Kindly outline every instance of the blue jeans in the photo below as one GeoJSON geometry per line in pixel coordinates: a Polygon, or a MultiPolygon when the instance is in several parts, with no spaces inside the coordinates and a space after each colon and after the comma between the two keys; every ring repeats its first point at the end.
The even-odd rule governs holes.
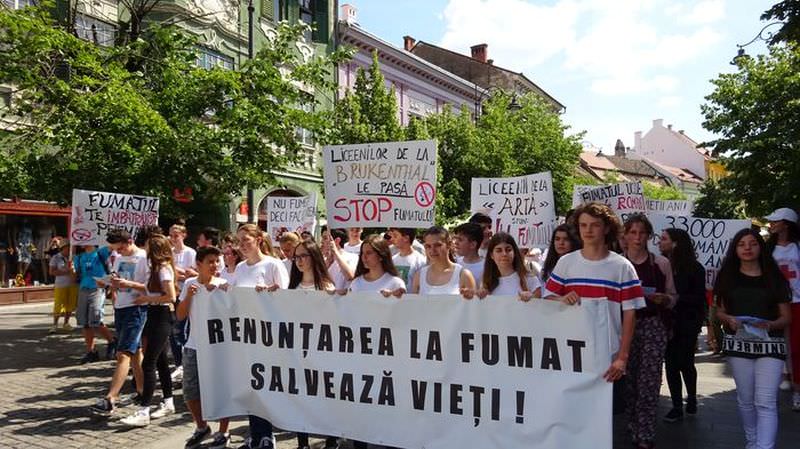
{"type": "Polygon", "coordinates": [[[188,324],[188,319],[178,321],[176,320],[172,328],[172,330],[169,336],[169,342],[174,361],[176,367],[182,366],[182,350],[187,340],[187,334],[186,332],[188,324]]]}
{"type": "Polygon", "coordinates": [[[118,337],[117,342],[117,351],[133,354],[138,350],[141,345],[141,340],[142,334],[147,318],[147,306],[132,306],[123,308],[115,309],[115,326],[118,337]]]}

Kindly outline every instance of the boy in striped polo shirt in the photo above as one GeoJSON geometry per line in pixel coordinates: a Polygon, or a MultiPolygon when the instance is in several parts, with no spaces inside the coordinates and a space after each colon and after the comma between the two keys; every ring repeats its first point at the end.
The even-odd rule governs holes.
{"type": "Polygon", "coordinates": [[[604,375],[605,379],[610,382],[618,380],[625,374],[635,323],[635,310],[645,307],[644,294],[634,267],[627,259],[609,250],[620,234],[621,226],[619,220],[611,209],[606,204],[590,203],[577,208],[572,218],[577,225],[583,245],[582,249],[562,256],[557,263],[546,284],[544,298],[558,300],[571,305],[577,304],[582,299],[608,299],[610,331],[615,334],[611,339],[612,344],[611,352],[615,353],[613,362],[604,375]]]}

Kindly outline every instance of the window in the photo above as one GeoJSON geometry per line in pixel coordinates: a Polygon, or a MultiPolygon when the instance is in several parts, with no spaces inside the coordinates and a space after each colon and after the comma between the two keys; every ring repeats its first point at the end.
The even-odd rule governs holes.
{"type": "MultiPolygon", "coordinates": [[[[313,28],[314,26],[313,0],[299,0],[299,10],[300,20],[308,25],[313,28]]],[[[305,40],[310,43],[312,39],[312,30],[307,30],[304,34],[305,40]]]]}
{"type": "MultiPolygon", "coordinates": [[[[296,128],[295,133],[295,137],[298,142],[299,143],[304,146],[309,146],[313,147],[315,144],[313,136],[313,133],[309,130],[302,128],[296,128]]],[[[314,112],[314,105],[312,101],[301,104],[300,109],[308,113],[314,112]]]]}
{"type": "Polygon", "coordinates": [[[28,6],[35,6],[35,0],[2,0],[5,5],[11,9],[21,9],[28,6]]]}
{"type": "Polygon", "coordinates": [[[205,47],[198,47],[197,64],[200,67],[209,70],[217,67],[229,70],[233,69],[234,65],[234,61],[232,57],[223,54],[205,47]]]}
{"type": "Polygon", "coordinates": [[[275,6],[276,10],[275,15],[278,21],[286,20],[290,20],[289,13],[289,0],[275,0],[275,6]]]}
{"type": "Polygon", "coordinates": [[[113,46],[115,40],[116,30],[114,25],[84,14],[77,13],[75,23],[75,29],[78,37],[84,40],[103,46],[113,46]]]}

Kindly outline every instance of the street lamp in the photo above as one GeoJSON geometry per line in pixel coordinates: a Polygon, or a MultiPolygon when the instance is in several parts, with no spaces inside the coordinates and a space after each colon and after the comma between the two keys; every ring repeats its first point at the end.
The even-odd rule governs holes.
{"type": "MultiPolygon", "coordinates": [[[[247,9],[248,13],[248,59],[252,61],[254,54],[254,7],[253,0],[248,0],[248,5],[247,9]]],[[[254,189],[248,186],[247,193],[248,217],[248,223],[257,223],[256,219],[257,215],[255,204],[255,196],[254,189]]]]}
{"type": "MultiPolygon", "coordinates": [[[[503,89],[496,86],[491,86],[483,90],[480,95],[475,101],[475,123],[477,126],[480,115],[482,115],[482,103],[493,91],[496,92],[498,91],[504,94],[507,92],[503,89]]],[[[512,92],[511,101],[506,108],[507,110],[512,112],[522,109],[522,105],[518,102],[517,92],[512,92]]],[[[476,83],[476,93],[477,94],[478,87],[476,83]]]]}
{"type": "Polygon", "coordinates": [[[772,22],[766,25],[759,31],[757,35],[748,42],[744,44],[738,44],[736,45],[738,49],[737,54],[730,63],[732,65],[737,65],[745,58],[749,58],[745,51],[745,47],[750,45],[759,40],[769,42],[775,35],[777,31],[766,31],[776,25],[785,25],[785,23],[780,21],[775,22],[772,22]]]}

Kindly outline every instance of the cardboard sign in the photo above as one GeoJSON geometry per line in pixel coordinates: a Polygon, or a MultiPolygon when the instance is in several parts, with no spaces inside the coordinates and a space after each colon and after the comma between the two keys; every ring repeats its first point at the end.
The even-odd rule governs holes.
{"type": "Polygon", "coordinates": [[[288,431],[340,436],[377,445],[410,449],[517,448],[585,448],[612,449],[611,385],[601,377],[610,364],[608,309],[604,301],[586,301],[579,307],[566,307],[554,301],[523,302],[512,296],[497,296],[485,301],[466,301],[455,295],[405,295],[402,300],[382,297],[379,293],[351,293],[339,298],[323,292],[292,290],[258,293],[251,287],[231,287],[227,291],[202,289],[193,301],[190,317],[197,355],[203,414],[207,420],[250,414],[259,416],[288,431]]]}
{"type": "Polygon", "coordinates": [[[297,197],[267,197],[267,231],[275,243],[277,241],[284,232],[295,232],[299,234],[306,231],[313,235],[315,231],[317,211],[316,202],[317,198],[315,193],[312,192],[309,196],[297,197]]]}
{"type": "Polygon", "coordinates": [[[434,224],[434,207],[436,196],[436,141],[408,141],[349,145],[327,146],[323,148],[326,205],[328,225],[334,228],[355,227],[405,227],[412,228],[429,227],[434,224]]]}
{"type": "Polygon", "coordinates": [[[675,228],[687,231],[692,239],[698,260],[706,268],[706,288],[712,288],[717,272],[728,249],[731,240],[736,233],[742,229],[749,228],[752,223],[748,220],[738,220],[734,219],[728,220],[701,218],[652,213],[647,215],[653,225],[654,233],[649,243],[649,250],[659,255],[658,245],[662,231],[668,228],[675,228]]]}
{"type": "Polygon", "coordinates": [[[656,200],[646,199],[647,213],[658,213],[676,216],[691,216],[693,211],[694,205],[693,201],[689,200],[656,200]]]}
{"type": "Polygon", "coordinates": [[[622,221],[626,219],[628,215],[635,213],[647,213],[646,205],[641,182],[629,182],[597,187],[580,193],[581,204],[592,202],[597,202],[606,204],[615,212],[622,221]]]}
{"type": "Polygon", "coordinates": [[[159,199],[155,197],[73,189],[72,204],[70,243],[74,245],[106,245],[106,235],[109,229],[122,228],[128,231],[134,238],[139,228],[158,224],[159,199]]]}
{"type": "Polygon", "coordinates": [[[471,213],[482,212],[493,218],[495,232],[505,232],[514,237],[520,247],[529,248],[537,247],[542,248],[547,247],[553,230],[556,225],[556,217],[551,172],[508,178],[473,178],[471,186],[471,213]]]}

